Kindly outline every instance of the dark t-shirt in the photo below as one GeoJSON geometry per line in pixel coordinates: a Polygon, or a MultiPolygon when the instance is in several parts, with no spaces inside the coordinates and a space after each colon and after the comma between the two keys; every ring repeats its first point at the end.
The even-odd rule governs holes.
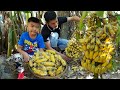
{"type": "Polygon", "coordinates": [[[44,41],[45,42],[49,41],[49,38],[51,34],[51,32],[57,32],[59,35],[60,38],[60,33],[61,25],[66,22],[67,22],[67,17],[58,17],[58,29],[57,27],[54,31],[51,27],[47,28],[49,27],[45,24],[42,29],[41,33],[43,37],[44,41]],[[49,30],[49,28],[50,28],[50,29],[49,30]]]}

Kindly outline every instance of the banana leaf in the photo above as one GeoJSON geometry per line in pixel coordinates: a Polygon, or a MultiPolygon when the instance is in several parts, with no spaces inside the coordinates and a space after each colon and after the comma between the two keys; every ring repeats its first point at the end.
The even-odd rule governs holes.
{"type": "Polygon", "coordinates": [[[97,16],[102,17],[103,17],[104,13],[104,11],[96,11],[97,16]]]}
{"type": "Polygon", "coordinates": [[[119,24],[118,29],[116,36],[116,46],[119,47],[120,39],[120,16],[117,16],[118,24],[119,24]]]}
{"type": "Polygon", "coordinates": [[[96,23],[98,27],[101,27],[101,19],[100,18],[103,18],[104,12],[105,11],[96,11],[96,13],[99,18],[97,18],[97,19],[96,23]]]}

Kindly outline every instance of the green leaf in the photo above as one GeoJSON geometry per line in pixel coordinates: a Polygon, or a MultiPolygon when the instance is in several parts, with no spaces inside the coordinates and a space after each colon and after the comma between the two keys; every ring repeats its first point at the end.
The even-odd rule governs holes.
{"type": "Polygon", "coordinates": [[[82,14],[81,18],[80,19],[79,26],[79,30],[82,30],[84,26],[83,20],[84,20],[88,13],[87,11],[83,11],[82,14]]]}
{"type": "Polygon", "coordinates": [[[96,11],[97,16],[102,17],[103,17],[104,13],[104,11],[96,11]]]}

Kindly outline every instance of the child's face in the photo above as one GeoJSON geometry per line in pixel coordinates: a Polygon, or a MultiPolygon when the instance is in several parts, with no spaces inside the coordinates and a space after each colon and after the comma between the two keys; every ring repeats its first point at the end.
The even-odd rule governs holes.
{"type": "Polygon", "coordinates": [[[39,31],[40,27],[40,24],[39,23],[29,22],[28,21],[27,29],[31,36],[35,36],[39,31]]]}

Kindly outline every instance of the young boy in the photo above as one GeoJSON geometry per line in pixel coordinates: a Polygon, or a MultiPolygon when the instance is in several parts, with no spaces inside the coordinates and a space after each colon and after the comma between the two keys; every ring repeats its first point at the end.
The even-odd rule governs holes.
{"type": "Polygon", "coordinates": [[[30,56],[34,55],[34,52],[38,50],[43,51],[44,46],[45,48],[44,41],[42,35],[38,34],[40,27],[40,20],[35,17],[30,17],[28,20],[27,28],[28,32],[24,32],[21,36],[19,42],[18,40],[18,45],[17,50],[21,55],[22,53],[25,62],[28,62],[30,57],[30,56]]]}

